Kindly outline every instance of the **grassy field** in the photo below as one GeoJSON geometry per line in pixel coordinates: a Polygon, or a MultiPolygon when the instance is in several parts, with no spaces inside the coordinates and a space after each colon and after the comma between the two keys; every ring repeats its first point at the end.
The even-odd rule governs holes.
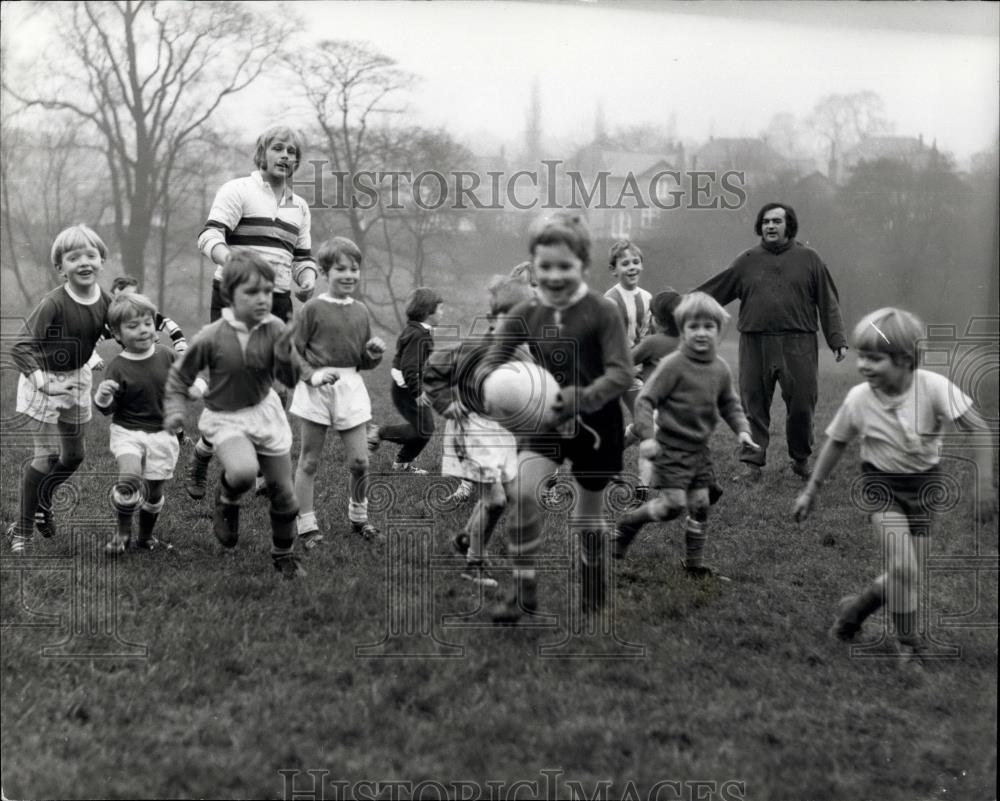
{"type": "MultiPolygon", "coordinates": [[[[782,405],[777,401],[769,467],[761,484],[747,489],[733,483],[735,438],[723,427],[712,444],[726,492],[710,518],[710,557],[732,583],[691,582],[680,570],[682,523],[649,527],[617,571],[613,607],[596,626],[578,618],[565,513],[548,514],[541,607],[553,615],[551,627],[512,631],[488,626],[480,607],[494,599],[461,580],[447,541],[469,509],[448,509],[440,500],[454,484],[449,478],[385,476],[393,453],[386,447],[373,458],[372,518],[390,537],[386,548],[372,547],[348,534],[345,472],[338,443],[331,441],[316,494],[327,543],[306,557],[307,579],[282,583],[269,565],[266,506],[259,498],[246,503],[241,545],[225,553],[211,534],[211,503],[189,501],[179,480],[170,486],[158,533],[175,547],[166,553],[129,554],[107,569],[99,550],[114,524],[108,498],[114,475],[103,417],[88,430],[88,459],[61,500],[59,539],[40,542],[19,562],[4,549],[2,560],[2,782],[6,798],[337,797],[620,797],[674,799],[992,799],[996,797],[997,573],[972,569],[996,559],[996,524],[978,529],[967,497],[941,519],[934,536],[929,608],[930,631],[943,658],[923,670],[901,669],[879,643],[882,618],[870,621],[857,651],[825,637],[837,599],[874,577],[881,556],[862,513],[849,498],[858,463],[853,449],[825,490],[820,510],[801,528],[788,515],[799,484],[785,466],[782,405]]],[[[8,370],[3,385],[5,445],[1,468],[3,526],[15,517],[20,469],[30,450],[11,416],[13,392],[8,370]]],[[[856,375],[847,363],[822,376],[818,428],[823,429],[856,375]]],[[[390,416],[385,366],[368,378],[377,420],[390,416]]],[[[502,590],[510,581],[502,523],[493,545],[502,590]]],[[[440,461],[440,440],[435,438],[420,462],[431,469],[440,461]]],[[[970,486],[968,468],[948,462],[960,487],[970,486]]],[[[182,472],[192,449],[188,441],[178,466],[182,472]]]]}

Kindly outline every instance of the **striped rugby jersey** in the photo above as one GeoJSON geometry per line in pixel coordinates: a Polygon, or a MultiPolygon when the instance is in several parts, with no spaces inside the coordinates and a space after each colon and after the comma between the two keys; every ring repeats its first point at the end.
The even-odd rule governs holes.
{"type": "MultiPolygon", "coordinates": [[[[289,293],[293,278],[297,283],[303,270],[312,269],[318,273],[311,255],[310,210],[304,199],[287,189],[279,202],[270,186],[263,178],[258,169],[248,176],[227,181],[217,192],[207,221],[198,238],[198,248],[211,259],[211,251],[219,243],[232,247],[248,247],[260,253],[275,270],[275,292],[289,293]]],[[[223,267],[218,265],[213,279],[220,281],[223,267]]]]}

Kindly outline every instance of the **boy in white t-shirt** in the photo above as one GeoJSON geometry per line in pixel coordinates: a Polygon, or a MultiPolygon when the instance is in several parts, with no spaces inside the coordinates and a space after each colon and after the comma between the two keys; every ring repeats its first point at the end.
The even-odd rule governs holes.
{"type": "MultiPolygon", "coordinates": [[[[920,660],[923,650],[917,623],[921,570],[929,540],[929,521],[942,485],[939,468],[942,435],[946,424],[959,431],[986,432],[988,428],[968,397],[945,377],[916,367],[917,346],[924,333],[924,325],[913,314],[894,308],[882,308],[861,319],[853,334],[853,344],[858,352],[858,370],[867,381],[852,388],[826,431],[827,438],[808,484],[795,502],[794,515],[801,522],[814,507],[815,496],[853,438],[861,438],[862,496],[867,499],[885,499],[881,509],[870,514],[885,555],[885,571],[860,594],[843,597],[830,635],[847,642],[854,639],[865,619],[886,603],[904,657],[920,660]]],[[[993,460],[991,447],[976,447],[978,514],[983,523],[992,519],[996,511],[996,497],[992,486],[993,460]]]]}

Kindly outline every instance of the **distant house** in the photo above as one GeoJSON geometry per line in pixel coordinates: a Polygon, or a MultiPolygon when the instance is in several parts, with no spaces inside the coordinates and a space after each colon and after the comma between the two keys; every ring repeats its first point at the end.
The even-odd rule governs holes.
{"type": "Polygon", "coordinates": [[[568,205],[584,209],[594,237],[612,239],[638,236],[662,224],[667,210],[660,207],[675,205],[684,159],[683,146],[679,145],[665,153],[630,151],[616,149],[601,141],[597,141],[579,150],[567,163],[559,178],[558,197],[568,205]]]}
{"type": "Polygon", "coordinates": [[[917,137],[901,136],[875,136],[862,138],[860,142],[843,155],[843,178],[847,179],[860,163],[873,163],[880,160],[899,161],[917,170],[926,168],[937,153],[936,145],[925,146],[922,135],[917,137]]]}
{"type": "Polygon", "coordinates": [[[718,172],[735,171],[744,173],[745,177],[744,185],[751,188],[783,176],[798,174],[803,169],[803,165],[778,153],[762,138],[731,138],[713,137],[701,147],[693,158],[689,169],[698,171],[709,170],[718,172]]]}

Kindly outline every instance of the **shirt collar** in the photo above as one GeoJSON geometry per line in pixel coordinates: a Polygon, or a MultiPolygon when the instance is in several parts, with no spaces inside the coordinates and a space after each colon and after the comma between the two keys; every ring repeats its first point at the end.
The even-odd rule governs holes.
{"type": "Polygon", "coordinates": [[[83,305],[92,305],[102,298],[100,288],[95,285],[96,293],[93,297],[88,298],[80,295],[72,290],[67,282],[62,285],[64,289],[73,300],[83,305]]]}
{"type": "MultiPolygon", "coordinates": [[[[260,170],[256,170],[251,173],[251,176],[259,186],[268,191],[274,196],[274,191],[270,184],[264,180],[260,170]]],[[[278,200],[279,204],[284,204],[291,199],[292,193],[291,188],[286,184],[282,190],[282,196],[278,200]]]]}
{"type": "Polygon", "coordinates": [[[354,298],[349,296],[345,298],[335,298],[327,292],[325,292],[318,296],[320,299],[333,304],[346,306],[354,303],[355,302],[354,298]]]}
{"type": "Polygon", "coordinates": [[[221,316],[231,327],[238,331],[249,333],[267,323],[273,315],[269,315],[249,329],[245,323],[236,319],[230,307],[222,308],[221,316]]]}
{"type": "Polygon", "coordinates": [[[130,352],[124,349],[120,354],[123,359],[137,361],[144,360],[152,356],[155,351],[155,344],[153,344],[144,352],[139,354],[130,352]]]}

